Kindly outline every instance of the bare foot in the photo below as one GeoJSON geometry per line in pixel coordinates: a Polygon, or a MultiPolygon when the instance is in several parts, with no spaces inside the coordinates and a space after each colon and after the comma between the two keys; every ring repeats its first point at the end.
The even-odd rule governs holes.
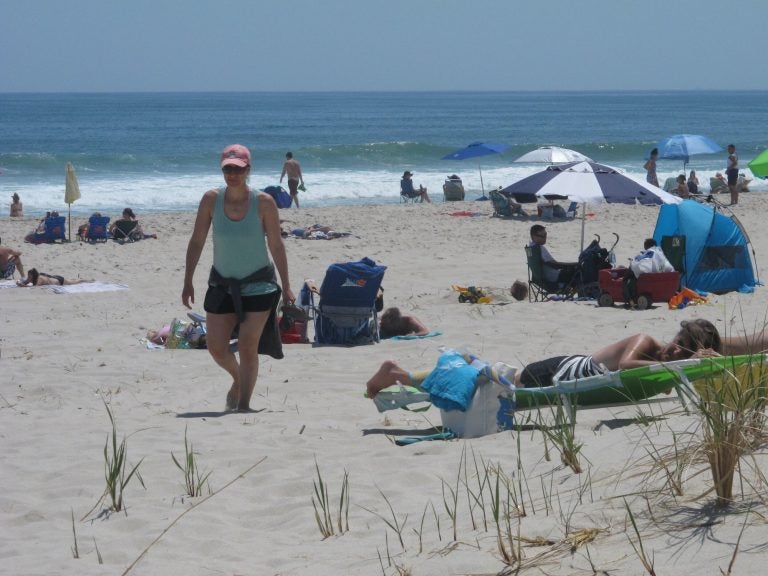
{"type": "Polygon", "coordinates": [[[238,410],[239,390],[234,382],[227,394],[225,407],[225,411],[232,412],[238,410]]]}

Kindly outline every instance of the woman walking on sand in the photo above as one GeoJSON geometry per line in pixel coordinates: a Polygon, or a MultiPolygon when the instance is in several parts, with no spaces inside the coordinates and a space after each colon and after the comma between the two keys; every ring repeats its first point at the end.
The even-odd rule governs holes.
{"type": "Polygon", "coordinates": [[[250,151],[244,146],[236,144],[226,147],[221,155],[221,166],[226,186],[206,192],[200,202],[194,227],[187,249],[182,302],[188,309],[194,301],[193,277],[211,225],[213,225],[213,262],[204,303],[206,314],[208,350],[215,362],[231,375],[232,384],[226,398],[226,410],[249,411],[251,397],[257,380],[259,363],[258,354],[259,343],[271,312],[277,307],[281,293],[281,287],[275,282],[274,269],[278,271],[282,287],[283,300],[292,303],[295,299],[290,287],[286,251],[282,240],[277,206],[270,195],[250,189],[247,183],[251,165],[250,151]],[[229,348],[230,336],[239,322],[238,357],[229,348]],[[270,261],[268,250],[274,261],[274,267],[270,261]]]}

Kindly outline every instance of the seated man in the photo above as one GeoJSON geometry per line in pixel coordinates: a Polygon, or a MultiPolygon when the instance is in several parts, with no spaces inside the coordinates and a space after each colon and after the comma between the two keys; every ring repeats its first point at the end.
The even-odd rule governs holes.
{"type": "Polygon", "coordinates": [[[38,272],[36,268],[31,268],[28,272],[26,279],[17,281],[17,285],[20,287],[24,287],[48,285],[70,285],[95,282],[94,280],[78,279],[67,279],[61,276],[38,272]]]}
{"type": "MultiPolygon", "coordinates": [[[[637,334],[604,347],[590,356],[558,356],[531,363],[515,374],[515,387],[539,387],[552,385],[554,379],[570,380],[602,374],[606,372],[633,368],[699,356],[748,353],[765,344],[766,338],[756,336],[741,338],[721,338],[715,326],[706,320],[681,321],[681,328],[670,343],[665,344],[646,334],[637,334]]],[[[385,361],[367,383],[367,397],[372,398],[380,391],[399,382],[405,385],[417,386],[429,376],[429,371],[408,372],[392,361],[385,361]]]]}
{"type": "Polygon", "coordinates": [[[547,233],[545,227],[539,224],[531,226],[530,233],[531,240],[527,246],[540,246],[542,262],[545,279],[552,284],[569,284],[578,271],[579,265],[577,262],[557,262],[551,255],[545,246],[547,239],[547,233]]]}
{"type": "Polygon", "coordinates": [[[690,193],[686,182],[686,178],[684,174],[681,174],[676,177],[677,186],[670,192],[680,197],[685,199],[690,197],[690,193]]]}
{"type": "Polygon", "coordinates": [[[420,185],[418,190],[415,189],[412,179],[413,172],[405,171],[401,180],[401,195],[410,198],[420,198],[420,201],[425,201],[431,204],[431,200],[427,192],[427,189],[420,185]]]}
{"type": "Polygon", "coordinates": [[[429,329],[414,316],[408,315],[403,315],[398,307],[390,307],[385,310],[382,315],[380,321],[380,334],[381,338],[390,338],[396,336],[403,336],[411,334],[422,336],[429,333],[429,329]]]}
{"type": "Polygon", "coordinates": [[[14,272],[17,268],[22,278],[24,275],[24,268],[21,259],[21,252],[17,250],[4,246],[0,246],[0,278],[5,279],[9,279],[13,278],[14,272]]]}

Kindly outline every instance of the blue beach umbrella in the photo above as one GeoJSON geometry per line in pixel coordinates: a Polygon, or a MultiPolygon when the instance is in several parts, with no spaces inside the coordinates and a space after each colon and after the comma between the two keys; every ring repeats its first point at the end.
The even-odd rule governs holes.
{"type": "MultiPolygon", "coordinates": [[[[500,153],[507,149],[509,146],[505,144],[496,144],[490,143],[474,142],[467,146],[443,157],[442,160],[462,160],[500,153]]],[[[480,165],[478,165],[480,175],[482,195],[478,200],[487,200],[484,191],[484,185],[480,165]]]]}
{"type": "Polygon", "coordinates": [[[689,161],[689,157],[693,155],[715,153],[720,152],[724,149],[712,140],[702,135],[680,134],[665,139],[659,142],[657,146],[660,159],[683,159],[683,171],[685,171],[685,166],[689,161]]]}

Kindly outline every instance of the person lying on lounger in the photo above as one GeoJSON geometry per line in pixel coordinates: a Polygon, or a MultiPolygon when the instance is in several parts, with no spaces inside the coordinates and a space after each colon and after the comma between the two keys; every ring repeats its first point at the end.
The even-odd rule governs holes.
{"type": "Polygon", "coordinates": [[[52,275],[40,272],[39,272],[34,268],[28,269],[27,278],[16,282],[19,287],[24,287],[50,285],[70,285],[95,282],[93,279],[67,279],[58,275],[52,275]]]}
{"type": "MultiPolygon", "coordinates": [[[[763,343],[752,337],[726,339],[725,346],[715,326],[707,320],[699,319],[691,321],[682,321],[680,330],[670,343],[665,344],[646,334],[636,334],[602,348],[590,356],[558,356],[531,363],[515,374],[515,386],[520,387],[550,386],[554,378],[565,380],[588,377],[618,370],[633,368],[693,357],[719,355],[723,353],[734,354],[750,353],[750,349],[763,343]]],[[[430,371],[408,372],[392,361],[385,361],[366,384],[368,397],[373,398],[380,391],[399,382],[405,385],[418,386],[429,375],[430,371]]]]}
{"type": "Polygon", "coordinates": [[[390,338],[396,336],[405,336],[411,334],[421,336],[428,334],[429,330],[425,325],[414,316],[410,315],[403,315],[398,307],[390,307],[385,310],[381,316],[379,329],[381,338],[390,338]]]}

